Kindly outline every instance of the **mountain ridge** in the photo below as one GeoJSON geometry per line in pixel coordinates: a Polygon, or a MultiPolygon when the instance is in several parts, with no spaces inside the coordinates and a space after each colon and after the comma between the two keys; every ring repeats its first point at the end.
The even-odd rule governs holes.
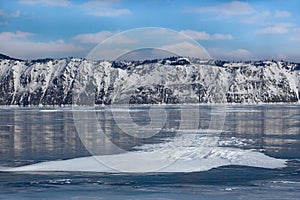
{"type": "Polygon", "coordinates": [[[57,105],[84,104],[84,99],[92,96],[96,104],[117,104],[121,103],[140,104],[181,103],[260,103],[299,102],[300,64],[296,63],[280,61],[257,61],[235,62],[216,60],[202,60],[193,58],[177,57],[140,61],[91,61],[81,58],[67,58],[53,59],[49,58],[25,61],[11,58],[7,56],[0,56],[0,105],[57,105]]]}
{"type": "MultiPolygon", "coordinates": [[[[300,63],[291,61],[282,60],[270,59],[250,60],[241,60],[237,61],[233,60],[225,60],[215,59],[211,59],[211,60],[216,62],[217,66],[221,66],[222,63],[242,63],[240,62],[247,63],[259,63],[268,61],[275,62],[281,62],[299,65],[300,67],[300,63]]],[[[51,60],[71,59],[80,59],[84,60],[87,58],[79,57],[74,57],[74,56],[55,58],[48,57],[33,59],[22,59],[9,56],[3,53],[0,53],[0,59],[8,59],[20,61],[31,62],[43,62],[51,60]]],[[[193,58],[182,56],[184,57],[178,56],[172,56],[170,57],[153,59],[147,60],[149,59],[143,60],[119,60],[115,61],[109,60],[106,61],[112,62],[132,62],[141,63],[149,61],[149,62],[161,60],[181,58],[197,59],[199,58],[193,58]]],[[[104,61],[106,60],[101,59],[99,60],[96,61],[104,61]]]]}

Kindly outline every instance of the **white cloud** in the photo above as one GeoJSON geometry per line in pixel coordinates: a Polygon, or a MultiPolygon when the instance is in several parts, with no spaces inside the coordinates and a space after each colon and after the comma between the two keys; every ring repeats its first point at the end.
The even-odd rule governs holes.
{"type": "Polygon", "coordinates": [[[220,34],[218,33],[214,34],[210,34],[205,32],[189,30],[183,30],[179,32],[182,33],[196,40],[229,40],[233,39],[232,35],[230,34],[220,34]]]}
{"type": "Polygon", "coordinates": [[[109,37],[113,35],[114,33],[110,31],[101,31],[97,33],[80,34],[73,37],[72,39],[77,41],[81,43],[84,43],[97,44],[109,37]]]}
{"type": "Polygon", "coordinates": [[[101,31],[97,33],[94,33],[80,34],[73,37],[72,39],[81,43],[88,44],[99,44],[100,42],[104,42],[104,40],[112,36],[113,37],[109,40],[105,41],[105,45],[118,44],[116,45],[125,44],[133,44],[137,42],[136,40],[129,38],[123,35],[114,35],[118,32],[116,31],[101,31]]]}
{"type": "Polygon", "coordinates": [[[300,28],[294,28],[293,31],[293,36],[289,39],[295,41],[300,41],[300,28]]]}
{"type": "Polygon", "coordinates": [[[112,39],[109,40],[104,43],[106,44],[110,44],[108,45],[112,44],[116,45],[125,44],[133,44],[137,43],[137,40],[135,40],[126,36],[127,35],[115,35],[117,36],[113,36],[112,39]]]}
{"type": "Polygon", "coordinates": [[[268,27],[258,30],[257,33],[262,34],[283,34],[288,32],[289,31],[287,27],[279,26],[272,26],[268,27]]]}
{"type": "Polygon", "coordinates": [[[273,13],[269,11],[258,12],[258,11],[249,16],[245,16],[240,18],[240,22],[248,24],[267,25],[274,25],[274,23],[276,23],[277,18],[286,18],[291,16],[291,14],[289,12],[285,11],[278,11],[278,10],[273,13]]]}
{"type": "Polygon", "coordinates": [[[86,1],[82,3],[74,2],[72,3],[71,1],[67,0],[19,0],[18,2],[22,4],[33,5],[38,5],[57,6],[61,6],[63,7],[68,6],[75,5],[84,10],[85,13],[91,15],[99,17],[108,16],[118,16],[131,13],[131,11],[125,8],[120,8],[116,7],[120,1],[114,0],[107,1],[103,0],[94,0],[86,1]]]}
{"type": "Polygon", "coordinates": [[[277,57],[278,60],[287,60],[288,58],[286,55],[282,54],[278,54],[277,57]]]}
{"type": "Polygon", "coordinates": [[[223,34],[215,33],[217,34],[213,34],[211,37],[212,39],[219,40],[229,40],[233,39],[233,38],[231,34],[223,34]]]}
{"type": "Polygon", "coordinates": [[[169,52],[175,55],[182,56],[187,56],[192,57],[205,59],[209,59],[211,58],[207,51],[203,48],[195,44],[193,44],[189,42],[182,42],[177,44],[167,45],[162,46],[158,49],[163,50],[169,52]]]}
{"type": "Polygon", "coordinates": [[[67,0],[19,0],[19,3],[24,4],[33,5],[42,4],[40,5],[56,6],[67,6],[71,5],[71,2],[67,0]]]}
{"type": "Polygon", "coordinates": [[[216,13],[222,15],[234,16],[235,15],[246,15],[250,14],[254,12],[254,10],[250,4],[245,2],[237,1],[231,1],[233,2],[223,3],[215,6],[205,7],[195,8],[188,10],[192,12],[206,13],[211,12],[216,13]]]}
{"type": "Polygon", "coordinates": [[[88,11],[88,14],[99,17],[108,16],[119,16],[125,14],[130,14],[131,12],[127,9],[113,9],[110,8],[106,9],[94,10],[88,11]]]}
{"type": "Polygon", "coordinates": [[[87,14],[99,17],[108,16],[118,16],[126,14],[130,14],[131,12],[130,10],[123,8],[114,8],[115,5],[117,5],[118,1],[103,1],[91,0],[91,1],[84,3],[81,6],[85,9],[87,14]]]}
{"type": "Polygon", "coordinates": [[[234,57],[249,57],[251,54],[248,50],[244,49],[239,49],[235,50],[228,53],[234,57]]]}
{"type": "Polygon", "coordinates": [[[3,10],[0,10],[0,16],[7,18],[15,18],[20,16],[20,11],[17,11],[13,13],[8,13],[3,10]]]}
{"type": "Polygon", "coordinates": [[[34,35],[33,33],[28,32],[16,31],[15,33],[13,32],[4,32],[0,33],[0,35],[3,39],[3,37],[10,39],[22,39],[27,38],[34,35]]]}
{"type": "Polygon", "coordinates": [[[224,50],[213,48],[214,49],[209,49],[210,54],[212,55],[214,59],[230,60],[249,60],[253,58],[252,53],[249,51],[245,49],[239,49],[228,51],[229,50],[224,50]]]}
{"type": "Polygon", "coordinates": [[[296,41],[300,41],[300,35],[297,35],[292,37],[291,36],[291,40],[296,41]]]}
{"type": "Polygon", "coordinates": [[[269,21],[271,17],[272,19],[272,15],[271,12],[267,11],[263,11],[265,12],[254,13],[256,14],[250,16],[244,17],[243,16],[240,20],[240,22],[247,24],[260,24],[262,25],[269,24],[269,21]]]}
{"type": "Polygon", "coordinates": [[[290,30],[290,28],[295,26],[294,24],[290,23],[278,23],[261,29],[260,29],[256,32],[259,34],[281,34],[288,33],[290,30]]]}
{"type": "Polygon", "coordinates": [[[26,32],[19,31],[15,32],[0,32],[0,51],[11,56],[24,59],[33,59],[45,57],[60,57],[67,56],[68,53],[72,53],[72,54],[84,51],[83,47],[82,47],[67,43],[65,41],[61,40],[42,42],[34,42],[29,40],[29,37],[32,37],[34,34],[26,32]]]}
{"type": "Polygon", "coordinates": [[[112,49],[104,49],[106,50],[101,49],[97,49],[87,56],[87,59],[92,60],[115,60],[132,51],[128,50],[130,49],[124,48],[114,48],[112,49]]]}
{"type": "Polygon", "coordinates": [[[299,28],[295,28],[293,31],[300,33],[300,28],[298,27],[299,28]]]}
{"type": "Polygon", "coordinates": [[[287,11],[282,11],[276,10],[274,16],[278,18],[286,18],[291,16],[291,14],[287,11]]]}

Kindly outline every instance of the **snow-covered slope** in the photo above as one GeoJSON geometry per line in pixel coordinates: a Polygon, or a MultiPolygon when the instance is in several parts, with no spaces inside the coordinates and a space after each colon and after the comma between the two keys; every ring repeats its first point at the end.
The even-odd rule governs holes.
{"type": "Polygon", "coordinates": [[[136,61],[128,62],[90,61],[78,58],[48,59],[29,61],[23,61],[0,56],[0,105],[57,105],[70,104],[74,102],[84,104],[84,96],[94,98],[97,104],[123,103],[143,104],[152,103],[216,103],[225,102],[246,103],[269,102],[297,102],[299,98],[300,72],[300,64],[272,61],[238,62],[229,62],[209,60],[205,61],[196,59],[180,58],[170,58],[140,62],[136,61]]]}

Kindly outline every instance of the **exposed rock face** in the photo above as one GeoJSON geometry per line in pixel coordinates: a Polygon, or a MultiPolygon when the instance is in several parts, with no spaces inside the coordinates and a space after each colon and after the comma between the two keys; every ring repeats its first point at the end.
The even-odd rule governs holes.
{"type": "Polygon", "coordinates": [[[271,61],[239,62],[210,61],[202,61],[197,59],[173,58],[140,62],[136,61],[128,62],[88,61],[84,59],[73,58],[63,59],[48,59],[29,61],[24,61],[1,56],[0,61],[0,105],[64,105],[73,103],[84,104],[87,98],[93,98],[96,104],[126,103],[139,104],[178,103],[217,103],[226,102],[230,103],[289,102],[297,102],[299,98],[300,73],[300,65],[292,63],[271,61]]]}

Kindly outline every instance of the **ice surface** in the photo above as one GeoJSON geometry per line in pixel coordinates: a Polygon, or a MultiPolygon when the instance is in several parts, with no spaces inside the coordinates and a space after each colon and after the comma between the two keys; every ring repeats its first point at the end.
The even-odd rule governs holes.
{"type": "Polygon", "coordinates": [[[60,171],[104,172],[151,172],[186,172],[205,171],[222,166],[231,165],[236,165],[266,168],[280,168],[285,167],[286,160],[273,158],[255,150],[243,150],[238,148],[220,147],[199,147],[208,139],[205,137],[199,137],[189,134],[180,136],[174,140],[163,142],[165,143],[143,145],[137,148],[137,151],[133,151],[120,154],[84,157],[66,160],[44,162],[35,164],[12,168],[0,168],[0,171],[21,172],[60,171]],[[192,139],[196,141],[189,141],[192,139]]]}

